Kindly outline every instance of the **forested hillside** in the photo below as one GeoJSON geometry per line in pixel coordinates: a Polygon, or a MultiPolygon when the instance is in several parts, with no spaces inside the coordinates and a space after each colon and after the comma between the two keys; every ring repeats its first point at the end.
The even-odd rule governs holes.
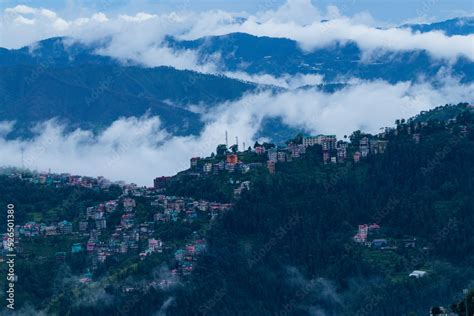
{"type": "Polygon", "coordinates": [[[456,122],[430,121],[426,124],[404,123],[386,135],[390,142],[386,154],[371,157],[359,164],[349,164],[342,166],[322,165],[314,151],[298,162],[277,166],[277,173],[263,177],[252,185],[252,189],[244,194],[233,210],[225,215],[221,225],[215,227],[211,232],[209,252],[200,261],[189,285],[183,288],[172,308],[172,315],[188,315],[196,312],[194,306],[204,306],[207,315],[257,314],[262,315],[302,315],[320,312],[325,315],[405,315],[413,311],[417,315],[425,315],[430,307],[439,304],[449,305],[474,277],[472,245],[474,241],[471,231],[474,224],[474,163],[474,149],[473,114],[465,112],[458,117],[456,122]],[[409,236],[416,239],[416,246],[410,249],[403,245],[396,248],[383,250],[364,247],[353,242],[352,237],[361,223],[378,223],[381,227],[381,234],[392,246],[409,236]],[[427,276],[420,279],[407,277],[414,270],[427,270],[427,276]],[[421,136],[418,145],[413,138],[415,128],[421,136]]]}

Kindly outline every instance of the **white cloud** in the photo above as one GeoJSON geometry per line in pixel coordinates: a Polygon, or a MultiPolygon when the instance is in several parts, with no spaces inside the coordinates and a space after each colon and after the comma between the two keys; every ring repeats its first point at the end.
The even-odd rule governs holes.
{"type": "Polygon", "coordinates": [[[323,76],[316,74],[301,74],[299,73],[295,75],[284,74],[279,77],[274,76],[269,74],[265,74],[251,75],[247,73],[243,72],[224,72],[224,75],[228,77],[259,84],[264,85],[271,85],[287,89],[295,89],[306,86],[312,86],[322,84],[324,80],[323,76]]]}
{"type": "MultiPolygon", "coordinates": [[[[111,44],[128,42],[134,51],[144,55],[149,48],[162,47],[162,41],[165,35],[174,35],[188,40],[211,35],[220,35],[236,32],[243,32],[259,36],[266,36],[288,38],[298,41],[303,49],[310,50],[332,44],[336,41],[342,42],[353,41],[366,51],[382,49],[396,51],[425,50],[437,58],[454,59],[462,55],[474,61],[474,35],[462,36],[447,36],[440,32],[414,33],[407,29],[390,28],[380,29],[373,26],[374,22],[369,13],[362,12],[352,17],[342,16],[336,6],[329,6],[323,14],[308,0],[290,0],[277,10],[267,10],[254,15],[247,16],[244,22],[237,18],[241,15],[218,10],[202,12],[176,12],[165,14],[156,14],[141,12],[133,16],[124,14],[114,17],[107,17],[102,13],[97,13],[90,17],[80,17],[70,20],[63,19],[50,10],[21,6],[6,9],[3,14],[3,22],[0,28],[0,33],[5,34],[0,41],[0,46],[9,47],[17,47],[29,44],[33,41],[53,36],[69,35],[85,41],[99,39],[109,35],[112,39],[111,44]],[[325,23],[320,20],[330,18],[325,23]],[[35,25],[31,25],[33,20],[35,25]]],[[[160,54],[155,54],[153,63],[159,63],[160,54]]],[[[130,51],[121,51],[126,55],[130,51]]],[[[123,59],[131,56],[123,55],[123,59]]]]}
{"type": "MultiPolygon", "coordinates": [[[[262,12],[259,16],[261,21],[267,21],[271,20],[280,23],[292,23],[296,22],[302,25],[309,24],[317,20],[323,19],[319,11],[311,2],[311,0],[289,0],[276,10],[270,10],[262,12]]],[[[331,7],[329,11],[333,13],[335,7],[331,7]]]]}
{"type": "Polygon", "coordinates": [[[36,11],[36,9],[25,5],[18,5],[15,7],[11,8],[7,8],[6,7],[5,12],[9,13],[26,14],[34,14],[36,11]]]}
{"type": "Polygon", "coordinates": [[[85,175],[102,175],[113,180],[123,180],[150,186],[154,176],[171,175],[188,167],[189,158],[195,156],[205,156],[214,151],[217,144],[224,142],[224,133],[228,130],[229,140],[238,135],[240,141],[249,145],[254,142],[263,118],[279,117],[290,126],[303,129],[313,133],[325,133],[336,134],[340,137],[358,129],[374,133],[384,126],[392,126],[396,118],[407,118],[434,106],[465,101],[470,102],[474,101],[474,84],[462,85],[455,79],[446,77],[444,87],[434,87],[425,82],[415,83],[403,82],[392,85],[383,81],[366,82],[360,81],[334,93],[325,93],[316,89],[293,90],[275,94],[267,91],[256,94],[250,94],[235,102],[227,102],[202,114],[205,127],[199,136],[172,136],[163,130],[158,117],[124,118],[117,121],[96,136],[89,131],[79,130],[66,134],[63,127],[53,121],[45,122],[36,128],[37,135],[29,140],[9,140],[5,137],[12,128],[11,123],[0,123],[0,147],[2,151],[0,158],[0,165],[11,166],[21,166],[21,153],[23,149],[23,164],[27,167],[44,171],[50,168],[55,172],[70,172],[85,175]]]}

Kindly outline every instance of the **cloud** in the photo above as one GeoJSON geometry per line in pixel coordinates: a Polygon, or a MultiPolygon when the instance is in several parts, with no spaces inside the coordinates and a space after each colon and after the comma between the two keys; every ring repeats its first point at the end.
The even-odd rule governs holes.
{"type": "Polygon", "coordinates": [[[271,85],[287,89],[295,89],[306,86],[312,86],[322,84],[324,80],[323,76],[316,74],[295,74],[297,75],[284,74],[278,77],[268,74],[251,75],[244,72],[224,72],[224,75],[228,77],[251,82],[263,85],[271,85]]]}
{"type": "Polygon", "coordinates": [[[226,102],[210,109],[201,109],[201,114],[205,127],[199,135],[187,136],[174,136],[163,130],[159,117],[122,118],[97,134],[81,129],[65,134],[65,127],[54,121],[44,122],[35,128],[36,135],[29,140],[7,139],[8,132],[12,130],[12,123],[0,122],[0,146],[2,150],[0,165],[26,167],[42,171],[50,169],[54,172],[65,172],[96,176],[101,175],[113,180],[123,180],[149,186],[155,176],[172,175],[188,167],[190,156],[208,156],[219,144],[224,142],[224,135],[227,130],[230,140],[236,136],[248,145],[256,140],[262,121],[266,118],[280,118],[286,125],[314,133],[336,134],[339,138],[358,129],[373,133],[378,132],[380,127],[391,126],[396,119],[410,117],[434,106],[465,101],[474,102],[474,84],[460,84],[458,80],[447,76],[442,80],[447,84],[434,87],[427,82],[390,84],[384,81],[366,81],[354,80],[352,84],[333,93],[327,93],[314,88],[308,88],[275,92],[265,91],[254,94],[249,94],[234,102],[226,102]]]}
{"type": "MultiPolygon", "coordinates": [[[[323,14],[308,0],[290,0],[277,10],[263,10],[255,15],[236,14],[219,10],[200,12],[181,11],[163,14],[140,12],[135,15],[122,14],[115,17],[108,17],[101,13],[96,13],[89,17],[78,17],[74,19],[66,20],[50,10],[25,6],[4,9],[0,31],[4,35],[0,41],[0,46],[9,47],[19,47],[47,37],[68,35],[83,41],[91,41],[107,37],[111,39],[110,44],[102,53],[124,59],[132,59],[150,66],[165,64],[171,53],[163,49],[163,40],[166,34],[184,39],[193,39],[213,35],[222,35],[235,32],[242,32],[254,35],[287,38],[298,41],[304,50],[312,50],[339,42],[343,43],[351,41],[355,42],[368,53],[377,50],[402,51],[425,50],[434,57],[453,60],[461,55],[474,61],[474,35],[460,36],[447,36],[441,32],[413,33],[410,29],[391,28],[383,29],[371,26],[375,22],[367,12],[358,13],[352,17],[342,16],[337,7],[329,6],[323,14]],[[147,56],[144,61],[141,56],[147,56]]],[[[190,64],[194,57],[188,52],[181,56],[176,57],[183,63],[182,59],[189,58],[190,64]]]]}

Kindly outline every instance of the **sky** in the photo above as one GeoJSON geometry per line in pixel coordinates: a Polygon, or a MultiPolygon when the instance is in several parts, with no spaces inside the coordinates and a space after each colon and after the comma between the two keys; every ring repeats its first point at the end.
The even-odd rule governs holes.
{"type": "MultiPolygon", "coordinates": [[[[197,11],[218,10],[253,13],[274,9],[284,4],[286,0],[161,0],[77,0],[67,0],[63,1],[53,0],[32,1],[28,0],[21,1],[13,0],[0,0],[0,10],[20,4],[50,9],[70,19],[79,13],[88,13],[98,11],[113,15],[123,13],[132,14],[142,11],[157,13],[176,11],[197,11]]],[[[408,22],[424,22],[447,19],[452,17],[472,15],[474,11],[474,1],[466,0],[312,0],[313,4],[319,8],[323,8],[332,5],[337,6],[342,14],[351,16],[361,12],[368,12],[377,21],[382,24],[402,24],[408,22]]]]}
{"type": "Polygon", "coordinates": [[[138,117],[121,118],[98,133],[79,129],[66,134],[67,127],[54,120],[38,123],[34,130],[35,136],[29,140],[10,139],[6,136],[14,129],[15,123],[0,120],[0,166],[20,166],[24,163],[32,169],[96,176],[101,175],[111,179],[150,185],[154,176],[171,175],[188,167],[190,157],[209,155],[223,139],[223,131],[228,131],[230,140],[236,136],[247,144],[254,144],[262,122],[267,118],[279,118],[288,126],[314,133],[336,134],[340,137],[359,129],[375,134],[384,126],[392,126],[395,119],[412,117],[421,111],[449,103],[474,102],[474,83],[463,83],[449,69],[460,57],[474,63],[474,35],[448,36],[441,32],[414,33],[409,29],[392,27],[410,21],[433,21],[455,16],[472,15],[471,1],[409,0],[387,1],[350,0],[332,1],[291,0],[233,1],[184,0],[166,1],[40,1],[17,1],[1,0],[0,47],[17,48],[52,36],[68,36],[70,40],[86,43],[107,38],[107,44],[94,52],[123,61],[132,61],[143,67],[170,66],[179,69],[187,69],[205,73],[219,73],[234,78],[278,86],[285,88],[277,93],[262,91],[244,95],[241,99],[217,105],[210,110],[199,109],[204,128],[198,135],[180,136],[172,135],[162,127],[160,117],[138,117]],[[220,55],[211,56],[202,64],[195,50],[175,50],[167,45],[164,39],[167,34],[182,39],[194,39],[206,36],[233,33],[242,32],[258,36],[283,37],[295,40],[303,51],[309,51],[336,43],[355,42],[363,52],[363,62],[370,62],[373,55],[385,51],[394,53],[425,50],[434,63],[441,62],[446,64],[435,77],[429,78],[420,77],[406,82],[390,83],[383,80],[364,80],[360,78],[339,78],[340,82],[348,84],[346,88],[330,93],[314,89],[297,89],[302,86],[328,83],[322,74],[282,74],[276,77],[267,73],[249,74],[243,69],[233,72],[220,70],[220,55]],[[235,18],[246,16],[245,21],[235,18]]]}

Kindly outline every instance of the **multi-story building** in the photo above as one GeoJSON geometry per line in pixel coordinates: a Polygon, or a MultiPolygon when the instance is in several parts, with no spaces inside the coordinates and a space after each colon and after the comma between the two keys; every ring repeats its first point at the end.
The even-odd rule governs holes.
{"type": "Polygon", "coordinates": [[[367,157],[370,151],[369,143],[369,139],[366,137],[362,137],[359,142],[359,150],[362,157],[367,157]]]}
{"type": "Polygon", "coordinates": [[[277,155],[277,159],[279,162],[283,162],[287,161],[287,154],[284,152],[278,152],[277,155]]]}
{"type": "Polygon", "coordinates": [[[267,150],[268,160],[273,162],[277,162],[278,160],[278,152],[276,148],[272,148],[267,150]]]}
{"type": "Polygon", "coordinates": [[[347,158],[347,151],[348,143],[347,143],[340,141],[337,146],[337,160],[340,162],[344,162],[347,158]]]}
{"type": "Polygon", "coordinates": [[[212,163],[205,163],[203,166],[203,172],[206,173],[210,173],[212,170],[212,163]]]}
{"type": "Polygon", "coordinates": [[[238,158],[237,154],[229,154],[226,156],[226,160],[227,164],[234,164],[238,163],[238,158]]]}
{"type": "Polygon", "coordinates": [[[360,160],[362,155],[361,152],[357,151],[354,154],[353,159],[355,163],[358,163],[360,160]]]}
{"type": "Polygon", "coordinates": [[[193,168],[197,166],[200,159],[199,157],[194,157],[190,159],[190,167],[193,168]]]}
{"type": "Polygon", "coordinates": [[[265,148],[262,146],[257,146],[253,149],[255,149],[255,153],[259,155],[261,155],[265,153],[265,148]]]}
{"type": "Polygon", "coordinates": [[[72,223],[68,221],[65,220],[57,224],[58,229],[61,234],[68,234],[72,233],[72,223]]]}

